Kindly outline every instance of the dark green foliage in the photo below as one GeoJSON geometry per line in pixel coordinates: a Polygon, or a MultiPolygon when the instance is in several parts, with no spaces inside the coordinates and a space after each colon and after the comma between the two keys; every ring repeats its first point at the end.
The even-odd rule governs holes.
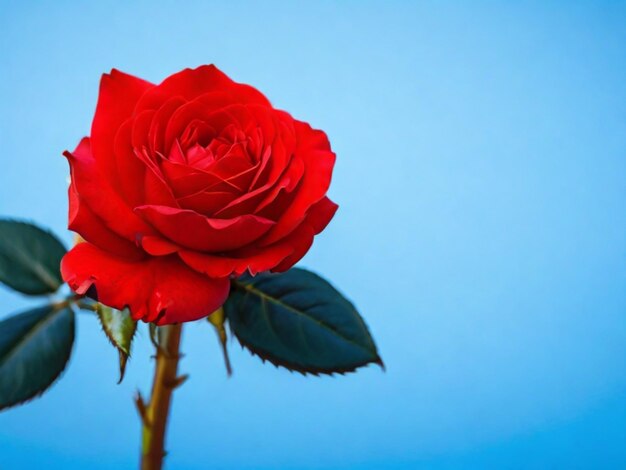
{"type": "Polygon", "coordinates": [[[75,334],[75,320],[74,313],[66,302],[58,305],[49,305],[24,312],[8,318],[0,322],[0,410],[12,406],[22,403],[41,394],[55,381],[65,368],[71,353],[75,334]]]}
{"type": "Polygon", "coordinates": [[[352,304],[325,280],[313,273],[302,269],[295,268],[281,274],[260,274],[255,277],[244,276],[233,282],[233,289],[224,307],[231,329],[240,342],[254,353],[276,365],[304,373],[342,373],[352,371],[369,363],[382,364],[373,340],[363,320],[352,304]]]}
{"type": "Polygon", "coordinates": [[[101,304],[97,304],[96,311],[101,323],[104,332],[112,344],[117,348],[119,355],[120,378],[119,382],[123,381],[127,360],[130,355],[132,341],[137,328],[137,324],[131,317],[129,310],[125,309],[121,311],[105,306],[101,304]]]}
{"type": "Polygon", "coordinates": [[[10,220],[0,220],[0,282],[24,294],[33,295],[49,294],[55,292],[63,283],[60,272],[60,262],[66,251],[64,247],[56,237],[32,224],[10,220]]]}

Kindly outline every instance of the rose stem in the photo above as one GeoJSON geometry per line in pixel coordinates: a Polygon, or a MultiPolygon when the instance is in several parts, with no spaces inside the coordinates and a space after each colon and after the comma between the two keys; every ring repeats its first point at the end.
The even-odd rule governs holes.
{"type": "Polygon", "coordinates": [[[164,446],[167,423],[173,390],[184,382],[186,376],[178,377],[177,372],[180,355],[179,350],[182,328],[182,324],[177,324],[162,327],[159,334],[160,339],[156,354],[156,364],[150,401],[146,404],[139,393],[136,398],[136,405],[143,422],[142,431],[142,447],[141,470],[161,470],[166,451],[164,446]]]}

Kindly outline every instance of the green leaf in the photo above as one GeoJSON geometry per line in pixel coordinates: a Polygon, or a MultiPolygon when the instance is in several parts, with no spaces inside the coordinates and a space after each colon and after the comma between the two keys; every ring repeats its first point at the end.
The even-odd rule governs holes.
{"type": "Polygon", "coordinates": [[[120,378],[118,383],[122,382],[124,376],[127,360],[130,355],[132,341],[137,328],[137,324],[131,317],[130,312],[127,308],[121,311],[103,305],[98,303],[96,307],[96,311],[101,323],[104,332],[112,344],[117,348],[119,355],[120,378]]]}
{"type": "Polygon", "coordinates": [[[349,372],[369,363],[383,365],[374,342],[364,322],[352,304],[325,280],[313,273],[302,269],[294,268],[282,274],[260,274],[255,277],[245,276],[233,281],[233,289],[224,306],[231,329],[243,346],[273,364],[304,373],[340,373],[349,372]]]}
{"type": "Polygon", "coordinates": [[[43,230],[32,224],[5,219],[0,221],[0,282],[22,293],[30,295],[37,295],[53,293],[63,284],[60,272],[60,262],[66,250],[59,240],[49,232],[43,230]]]}
{"type": "Polygon", "coordinates": [[[66,303],[55,305],[48,305],[18,314],[0,322],[0,410],[22,403],[43,393],[59,376],[65,368],[71,353],[75,335],[75,320],[74,313],[66,303]]]}

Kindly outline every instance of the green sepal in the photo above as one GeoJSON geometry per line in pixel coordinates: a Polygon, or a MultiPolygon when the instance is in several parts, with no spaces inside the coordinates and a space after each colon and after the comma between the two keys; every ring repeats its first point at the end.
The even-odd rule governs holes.
{"type": "Polygon", "coordinates": [[[119,360],[120,377],[118,383],[121,383],[124,377],[127,361],[131,353],[132,342],[137,328],[137,322],[133,320],[128,309],[119,310],[108,307],[98,303],[96,306],[96,312],[100,321],[103,331],[114,347],[118,350],[119,360]]]}

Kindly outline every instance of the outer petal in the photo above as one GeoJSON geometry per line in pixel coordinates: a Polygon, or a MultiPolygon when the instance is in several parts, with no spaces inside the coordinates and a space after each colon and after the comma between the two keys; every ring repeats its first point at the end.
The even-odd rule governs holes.
{"type": "Polygon", "coordinates": [[[278,222],[259,243],[266,245],[272,244],[290,232],[302,223],[309,208],[324,197],[330,184],[335,159],[335,155],[330,149],[327,137],[324,132],[312,129],[308,124],[298,121],[294,121],[298,140],[298,145],[296,153],[305,163],[304,175],[293,199],[278,222]]]}
{"type": "Polygon", "coordinates": [[[113,189],[110,185],[108,180],[100,171],[92,154],[89,138],[83,138],[73,153],[63,152],[70,164],[72,184],[80,199],[81,204],[85,204],[93,213],[97,214],[99,218],[108,229],[121,237],[134,242],[138,234],[154,233],[153,229],[142,221],[113,189]]]}
{"type": "Polygon", "coordinates": [[[324,197],[312,206],[307,213],[306,222],[312,226],[315,234],[318,234],[324,230],[338,209],[338,205],[331,201],[328,197],[324,197]]]}
{"type": "Polygon", "coordinates": [[[114,144],[115,136],[122,123],[132,115],[134,107],[141,96],[154,85],[138,78],[113,69],[110,74],[104,74],[101,79],[98,101],[91,131],[93,152],[100,168],[112,181],[113,187],[117,188],[118,182],[116,177],[117,171],[114,155],[114,144]]]}
{"type": "Polygon", "coordinates": [[[254,275],[259,272],[270,270],[275,271],[285,271],[291,267],[304,256],[311,246],[314,236],[322,231],[332,218],[339,207],[329,199],[325,197],[310,208],[303,223],[283,239],[270,246],[258,247],[254,242],[247,248],[226,253],[221,255],[193,252],[154,237],[144,237],[141,241],[142,247],[151,254],[158,255],[176,252],[184,262],[192,268],[209,276],[219,277],[233,275],[240,275],[247,271],[254,275]]]}
{"type": "Polygon", "coordinates": [[[169,98],[173,96],[181,96],[187,100],[192,100],[199,96],[209,92],[219,91],[230,92],[233,97],[233,103],[253,103],[267,106],[271,106],[266,97],[253,87],[235,82],[213,65],[205,65],[194,69],[186,69],[170,76],[144,96],[137,105],[137,110],[150,109],[155,109],[159,107],[169,98]]]}
{"type": "Polygon", "coordinates": [[[72,182],[68,190],[69,198],[69,216],[68,229],[78,233],[86,240],[107,251],[131,259],[142,259],[145,255],[136,245],[112,232],[102,221],[87,205],[82,202],[72,182]]]}
{"type": "Polygon", "coordinates": [[[61,263],[61,270],[63,278],[77,294],[95,293],[98,300],[104,304],[119,309],[128,306],[134,319],[155,322],[160,325],[197,320],[210,314],[222,305],[226,299],[229,291],[229,278],[214,279],[204,276],[190,269],[175,256],[150,258],[135,262],[111,256],[88,243],[81,243],[66,254],[61,263]]]}
{"type": "MultiPolygon", "coordinates": [[[[163,256],[178,252],[182,249],[179,245],[175,244],[170,241],[166,240],[159,236],[144,236],[139,239],[139,242],[144,250],[151,255],[156,256],[163,256]]],[[[226,277],[228,274],[221,276],[210,276],[213,277],[226,277]]]]}
{"type": "Polygon", "coordinates": [[[312,245],[314,236],[314,231],[312,227],[305,223],[298,229],[302,231],[302,236],[295,239],[292,246],[293,248],[293,253],[279,264],[272,268],[272,272],[283,272],[288,270],[300,260],[308,251],[312,245]]]}
{"type": "Polygon", "coordinates": [[[239,258],[235,256],[223,256],[207,254],[184,250],[179,251],[178,254],[183,261],[193,269],[210,276],[219,276],[240,275],[247,271],[254,275],[259,272],[270,270],[276,266],[294,252],[294,248],[288,244],[284,243],[268,247],[260,252],[239,258]]]}
{"type": "Polygon", "coordinates": [[[330,221],[339,207],[326,196],[309,209],[306,219],[299,228],[295,230],[292,234],[300,232],[302,235],[295,237],[294,236],[288,237],[293,239],[293,253],[271,269],[274,272],[283,272],[289,269],[299,261],[308,251],[312,245],[314,236],[322,231],[330,221]]]}
{"type": "Polygon", "coordinates": [[[247,271],[253,275],[259,272],[273,270],[278,266],[288,266],[286,269],[302,258],[311,245],[314,233],[312,227],[307,224],[302,224],[285,238],[270,246],[261,248],[253,244],[248,248],[227,253],[222,255],[199,253],[183,249],[178,249],[178,254],[184,262],[192,268],[209,276],[218,277],[232,275],[240,275],[247,271]]]}
{"type": "Polygon", "coordinates": [[[191,210],[184,210],[163,206],[146,205],[134,209],[161,233],[174,242],[193,250],[218,252],[234,249],[247,245],[260,237],[274,225],[273,221],[252,215],[245,215],[230,219],[218,219],[208,218],[191,210]]]}

